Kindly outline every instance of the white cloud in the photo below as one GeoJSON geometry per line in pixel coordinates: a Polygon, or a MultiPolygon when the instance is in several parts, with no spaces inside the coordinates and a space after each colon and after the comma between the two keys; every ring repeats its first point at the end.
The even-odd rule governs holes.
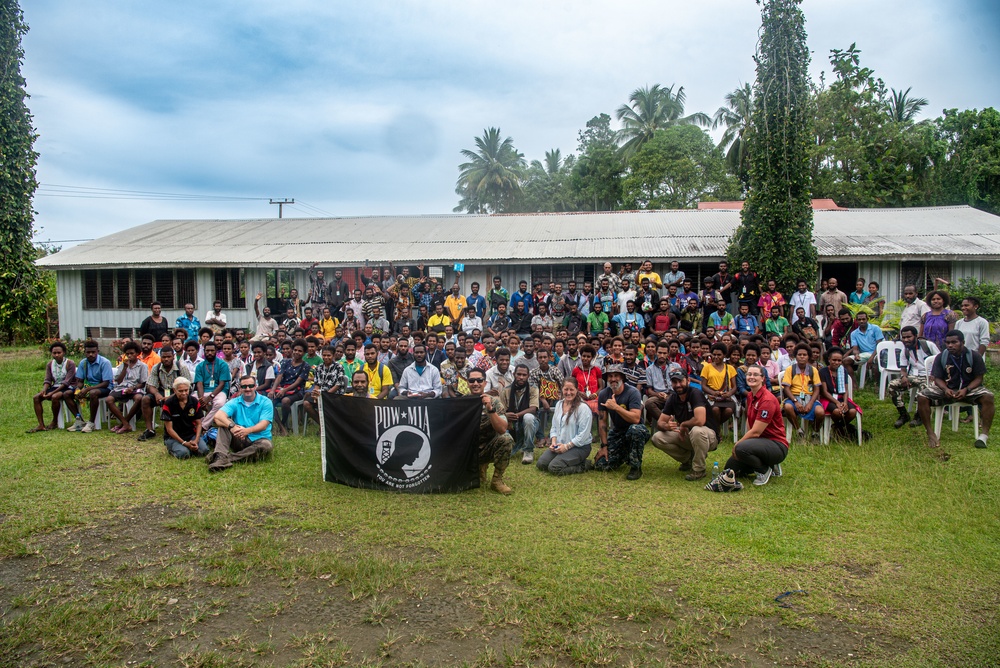
{"type": "MultiPolygon", "coordinates": [[[[24,7],[31,30],[25,44],[31,108],[41,135],[39,173],[42,182],[160,191],[296,197],[337,214],[419,213],[451,211],[460,151],[488,126],[499,126],[531,160],[553,147],[574,153],[577,135],[588,119],[602,112],[612,114],[634,88],[655,83],[685,86],[689,111],[715,112],[725,93],[754,78],[752,59],[759,27],[759,7],[748,0],[573,2],[398,1],[357,5],[316,0],[142,3],[119,0],[65,2],[33,0],[24,7]]],[[[997,25],[977,18],[978,0],[960,0],[944,5],[927,0],[816,0],[804,3],[815,74],[828,69],[828,51],[858,41],[864,62],[891,85],[931,99],[930,116],[947,107],[1000,106],[1000,74],[980,63],[997,62],[997,25]]],[[[42,238],[79,238],[82,228],[92,237],[157,218],[264,216],[275,209],[264,204],[224,204],[37,198],[42,238]]]]}

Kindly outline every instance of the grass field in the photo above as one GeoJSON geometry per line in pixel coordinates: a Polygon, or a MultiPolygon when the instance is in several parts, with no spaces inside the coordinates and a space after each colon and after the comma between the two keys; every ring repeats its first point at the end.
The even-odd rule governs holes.
{"type": "MultiPolygon", "coordinates": [[[[511,497],[479,490],[457,495],[410,496],[353,489],[321,481],[318,437],[279,439],[272,460],[210,476],[201,460],[181,462],[168,457],[161,443],[110,434],[24,433],[33,424],[29,398],[41,383],[44,360],[36,351],[0,350],[0,665],[326,665],[569,666],[577,665],[842,666],[996,666],[1000,661],[1000,435],[988,450],[974,450],[971,426],[942,437],[952,460],[942,464],[928,455],[922,430],[892,430],[895,412],[868,390],[860,394],[866,428],[877,436],[862,446],[793,444],[781,478],[736,494],[712,494],[683,479],[672,459],[649,447],[641,480],[627,483],[622,472],[553,478],[525,465],[510,465],[511,497]],[[776,595],[802,589],[778,603],[776,595]]],[[[711,457],[724,463],[733,445],[728,441],[711,457]]],[[[1000,388],[1000,373],[991,373],[988,385],[1000,388]]]]}

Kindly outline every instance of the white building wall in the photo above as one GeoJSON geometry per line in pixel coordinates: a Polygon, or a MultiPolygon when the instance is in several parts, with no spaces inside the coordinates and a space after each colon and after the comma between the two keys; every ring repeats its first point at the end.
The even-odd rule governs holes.
{"type": "MultiPolygon", "coordinates": [[[[866,282],[876,281],[879,285],[881,294],[889,301],[895,301],[901,298],[900,271],[900,263],[896,261],[868,261],[859,263],[859,276],[865,278],[866,282]]],[[[849,292],[853,285],[844,290],[849,292]]]]}

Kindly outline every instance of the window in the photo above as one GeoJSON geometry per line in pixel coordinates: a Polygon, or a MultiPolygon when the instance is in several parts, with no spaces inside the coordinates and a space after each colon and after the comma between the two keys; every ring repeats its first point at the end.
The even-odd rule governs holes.
{"type": "Polygon", "coordinates": [[[215,299],[222,302],[222,308],[246,308],[245,277],[245,269],[226,268],[224,269],[214,269],[215,299]]]}
{"type": "Polygon", "coordinates": [[[556,264],[554,265],[533,265],[531,269],[531,283],[540,282],[547,288],[549,282],[557,282],[562,284],[563,290],[567,289],[567,281],[576,280],[578,289],[583,289],[583,282],[595,280],[595,266],[588,264],[556,264]]]}
{"type": "Polygon", "coordinates": [[[290,290],[296,287],[294,277],[294,270],[274,269],[266,271],[266,290],[265,295],[268,299],[287,298],[290,294],[290,290]]]}
{"type": "Polygon", "coordinates": [[[145,269],[130,270],[126,269],[87,270],[83,272],[83,308],[89,310],[148,310],[152,301],[160,301],[164,309],[182,308],[185,303],[195,303],[195,282],[193,269],[159,269],[155,270],[145,269]]]}

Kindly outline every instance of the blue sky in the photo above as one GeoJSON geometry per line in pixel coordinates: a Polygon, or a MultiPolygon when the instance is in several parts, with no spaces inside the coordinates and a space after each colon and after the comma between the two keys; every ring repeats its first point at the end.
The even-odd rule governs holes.
{"type": "MultiPolygon", "coordinates": [[[[454,190],[460,151],[488,126],[498,126],[531,161],[552,147],[573,153],[578,131],[597,113],[613,113],[636,87],[656,83],[685,86],[689,111],[715,112],[725,93],[754,78],[753,54],[760,22],[758,6],[751,0],[572,2],[397,1],[377,3],[335,3],[316,0],[256,1],[25,0],[22,4],[30,30],[25,40],[25,74],[37,131],[41,183],[129,190],[253,197],[292,197],[336,215],[450,212],[457,201],[454,190]]],[[[989,0],[805,0],[813,75],[828,69],[828,51],[858,42],[863,62],[890,85],[930,99],[925,115],[938,116],[943,108],[1000,107],[1000,3],[989,0]]],[[[193,202],[40,197],[35,198],[37,239],[92,238],[159,218],[236,218],[277,216],[267,201],[193,202]]],[[[305,208],[288,207],[285,216],[312,216],[305,208]]]]}

